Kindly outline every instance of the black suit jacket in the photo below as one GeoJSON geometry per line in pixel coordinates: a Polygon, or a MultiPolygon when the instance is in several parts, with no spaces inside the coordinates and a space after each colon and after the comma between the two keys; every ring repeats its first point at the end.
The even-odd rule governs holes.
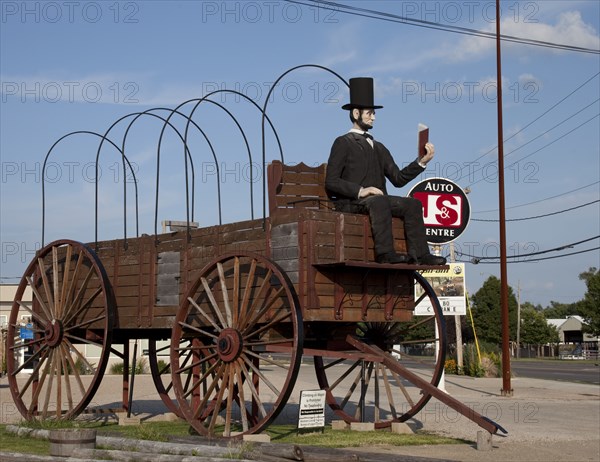
{"type": "Polygon", "coordinates": [[[402,187],[422,173],[424,169],[415,161],[402,169],[397,166],[389,150],[381,142],[375,141],[373,149],[364,136],[350,132],[337,138],[332,145],[327,167],[325,187],[331,198],[335,200],[344,199],[356,200],[361,187],[375,186],[387,194],[386,185],[386,177],[395,187],[402,187]]]}

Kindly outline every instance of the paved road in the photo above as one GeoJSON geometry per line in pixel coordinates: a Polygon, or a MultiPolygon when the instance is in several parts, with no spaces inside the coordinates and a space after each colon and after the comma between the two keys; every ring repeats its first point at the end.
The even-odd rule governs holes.
{"type": "Polygon", "coordinates": [[[600,385],[600,368],[597,364],[589,361],[569,360],[513,360],[511,363],[511,369],[514,377],[534,378],[551,380],[555,380],[600,385]]]}

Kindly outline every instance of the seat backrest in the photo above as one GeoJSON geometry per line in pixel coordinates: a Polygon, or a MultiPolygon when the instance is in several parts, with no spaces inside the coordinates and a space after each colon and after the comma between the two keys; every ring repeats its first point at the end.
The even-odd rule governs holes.
{"type": "Polygon", "coordinates": [[[316,167],[310,167],[302,163],[294,165],[287,165],[279,161],[273,161],[268,167],[268,188],[269,208],[270,216],[282,209],[299,208],[322,209],[331,209],[332,206],[325,190],[326,163],[322,164],[316,167]]]}

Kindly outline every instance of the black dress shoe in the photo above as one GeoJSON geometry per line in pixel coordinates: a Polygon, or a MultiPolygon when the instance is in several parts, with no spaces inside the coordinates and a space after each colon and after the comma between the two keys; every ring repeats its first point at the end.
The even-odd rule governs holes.
{"type": "Polygon", "coordinates": [[[379,263],[395,264],[410,263],[412,259],[407,255],[403,254],[399,254],[395,252],[391,252],[383,254],[377,256],[375,260],[379,263]]]}
{"type": "Polygon", "coordinates": [[[423,256],[418,259],[418,263],[422,265],[445,265],[446,263],[446,258],[440,256],[436,256],[431,254],[428,254],[423,256]]]}

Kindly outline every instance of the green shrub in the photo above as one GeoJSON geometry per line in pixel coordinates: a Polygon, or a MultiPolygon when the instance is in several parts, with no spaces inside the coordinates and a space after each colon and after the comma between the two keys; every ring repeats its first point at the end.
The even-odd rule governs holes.
{"type": "MultiPolygon", "coordinates": [[[[146,358],[142,357],[136,361],[136,365],[135,372],[136,375],[145,374],[147,373],[148,367],[146,358]]],[[[113,363],[110,367],[110,374],[117,375],[123,375],[124,363],[122,362],[117,363],[113,363]]],[[[130,372],[131,374],[131,369],[130,372]]]]}

